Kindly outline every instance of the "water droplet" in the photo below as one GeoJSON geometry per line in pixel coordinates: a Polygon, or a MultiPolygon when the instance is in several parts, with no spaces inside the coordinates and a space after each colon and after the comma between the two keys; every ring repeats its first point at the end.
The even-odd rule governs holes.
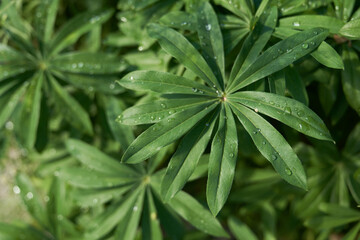
{"type": "Polygon", "coordinates": [[[304,112],[302,111],[298,111],[297,114],[299,117],[303,117],[304,116],[304,112]]]}
{"type": "Polygon", "coordinates": [[[309,45],[307,43],[303,43],[302,46],[303,49],[308,49],[309,45]]]}
{"type": "Polygon", "coordinates": [[[154,125],[152,128],[153,131],[156,131],[157,129],[156,125],[155,127],[154,125]]]}
{"type": "Polygon", "coordinates": [[[316,31],[314,31],[314,34],[317,35],[319,33],[316,31]]]}
{"type": "Polygon", "coordinates": [[[204,125],[208,127],[209,125],[209,123],[207,123],[204,125]]]}
{"type": "Polygon", "coordinates": [[[228,155],[232,158],[235,156],[233,155],[235,154],[231,153],[228,155]]]}
{"type": "Polygon", "coordinates": [[[16,194],[20,194],[21,192],[21,188],[20,190],[19,186],[15,185],[13,188],[13,192],[16,194]]]}
{"type": "Polygon", "coordinates": [[[285,168],[285,173],[290,176],[291,174],[292,176],[292,171],[288,168],[285,168]]]}
{"type": "Polygon", "coordinates": [[[300,26],[300,22],[296,21],[297,22],[293,22],[293,26],[295,27],[299,27],[300,26]]]}
{"type": "Polygon", "coordinates": [[[271,157],[271,158],[273,161],[277,160],[277,155],[276,154],[272,154],[271,157]]]}
{"type": "Polygon", "coordinates": [[[50,198],[50,197],[46,195],[45,197],[44,195],[44,200],[45,202],[49,202],[50,198]]]}
{"type": "Polygon", "coordinates": [[[144,47],[143,46],[139,46],[138,49],[138,51],[143,51],[144,49],[144,47]]]}
{"type": "Polygon", "coordinates": [[[156,119],[155,116],[150,116],[151,121],[152,120],[155,120],[156,119]]]}
{"type": "Polygon", "coordinates": [[[208,31],[210,31],[212,27],[211,24],[207,24],[206,26],[205,24],[205,29],[208,31]]]}
{"type": "Polygon", "coordinates": [[[286,113],[291,114],[292,112],[292,111],[290,107],[285,107],[284,110],[286,113]]]}
{"type": "Polygon", "coordinates": [[[14,125],[12,121],[8,121],[7,123],[6,121],[5,127],[6,129],[11,131],[12,130],[14,129],[14,125]]]}
{"type": "Polygon", "coordinates": [[[93,201],[94,204],[97,204],[98,203],[98,199],[96,198],[94,198],[93,201]]]}
{"type": "Polygon", "coordinates": [[[73,69],[76,69],[77,68],[77,64],[75,63],[74,63],[71,65],[73,69]]]}
{"type": "Polygon", "coordinates": [[[126,17],[122,17],[119,19],[123,22],[127,22],[127,18],[126,17]]]}
{"type": "Polygon", "coordinates": [[[312,41],[312,42],[309,43],[314,46],[315,44],[316,43],[312,41]]]}
{"type": "Polygon", "coordinates": [[[266,145],[266,142],[264,141],[261,143],[264,145],[266,145]]]}
{"type": "Polygon", "coordinates": [[[91,22],[92,24],[97,22],[101,19],[100,18],[99,16],[94,16],[96,17],[92,17],[90,20],[90,24],[91,22]]]}
{"type": "Polygon", "coordinates": [[[61,221],[65,218],[61,215],[57,215],[57,219],[60,221],[61,221]]]}
{"type": "Polygon", "coordinates": [[[81,69],[84,65],[84,63],[80,62],[78,64],[79,69],[80,67],[81,69]]]}
{"type": "Polygon", "coordinates": [[[170,118],[166,121],[169,123],[175,120],[174,118],[170,118]]]}
{"type": "Polygon", "coordinates": [[[268,102],[272,105],[274,105],[274,102],[272,101],[268,102]]]}
{"type": "Polygon", "coordinates": [[[198,93],[198,89],[196,88],[192,88],[192,91],[196,93],[197,91],[198,93]]]}
{"type": "Polygon", "coordinates": [[[292,49],[288,49],[287,48],[286,53],[290,53],[294,50],[292,49]]]}
{"type": "Polygon", "coordinates": [[[189,23],[186,22],[183,22],[182,21],[181,26],[185,26],[189,23]]]}
{"type": "Polygon", "coordinates": [[[282,54],[283,52],[283,50],[279,49],[277,50],[279,54],[282,54]]]}
{"type": "Polygon", "coordinates": [[[166,108],[166,105],[163,103],[160,104],[162,108],[166,108]]]}
{"type": "Polygon", "coordinates": [[[115,83],[114,85],[113,83],[109,85],[110,90],[111,89],[114,89],[115,87],[115,83]]]}
{"type": "Polygon", "coordinates": [[[134,77],[132,76],[130,76],[130,80],[133,81],[134,79],[134,77]]]}
{"type": "Polygon", "coordinates": [[[32,192],[28,192],[26,195],[26,197],[29,201],[30,200],[33,198],[33,193],[32,192]]]}
{"type": "Polygon", "coordinates": [[[138,211],[138,207],[136,206],[134,206],[133,209],[134,212],[138,211]]]}
{"type": "Polygon", "coordinates": [[[299,124],[299,127],[302,131],[303,127],[302,124],[299,124]]]}
{"type": "Polygon", "coordinates": [[[258,108],[255,108],[254,110],[255,112],[259,112],[258,108]]]}

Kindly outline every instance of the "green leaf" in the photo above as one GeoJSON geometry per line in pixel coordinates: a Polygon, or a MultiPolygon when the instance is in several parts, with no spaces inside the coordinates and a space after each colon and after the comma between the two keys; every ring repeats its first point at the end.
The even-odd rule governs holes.
{"type": "MultiPolygon", "coordinates": [[[[328,42],[323,41],[319,46],[319,47],[312,52],[311,55],[313,57],[320,63],[330,68],[340,69],[344,68],[342,59],[341,57],[332,46],[327,43],[328,42]]],[[[282,39],[286,38],[299,32],[300,31],[296,30],[288,28],[283,27],[283,28],[279,27],[274,30],[275,31],[273,35],[282,39]]]]}
{"type": "Polygon", "coordinates": [[[307,190],[306,176],[301,162],[296,155],[291,147],[277,130],[263,118],[246,107],[240,104],[232,104],[232,109],[242,124],[253,140],[256,146],[261,153],[273,166],[283,179],[293,185],[307,190]]]}
{"type": "Polygon", "coordinates": [[[360,152],[360,147],[358,143],[357,145],[357,140],[360,139],[360,123],[358,123],[350,133],[347,138],[345,146],[343,150],[345,152],[351,155],[354,155],[360,152]]]}
{"type": "Polygon", "coordinates": [[[128,166],[123,164],[103,153],[101,151],[94,147],[81,141],[74,139],[68,139],[65,143],[67,149],[71,155],[79,160],[83,164],[89,168],[102,173],[106,173],[112,175],[118,175],[124,177],[139,177],[139,174],[135,170],[128,166]]]}
{"type": "Polygon", "coordinates": [[[354,226],[342,239],[343,240],[356,240],[356,236],[357,237],[360,230],[360,222],[354,226]]]}
{"type": "Polygon", "coordinates": [[[318,62],[330,68],[339,69],[344,69],[344,64],[341,57],[340,56],[333,47],[332,47],[327,43],[324,41],[319,45],[318,49],[317,49],[313,52],[311,54],[318,62]]]}
{"type": "Polygon", "coordinates": [[[22,200],[31,216],[35,219],[44,227],[48,226],[48,221],[46,215],[45,209],[40,196],[37,192],[30,179],[25,175],[20,173],[16,177],[16,184],[17,184],[14,188],[15,192],[19,191],[22,200]]]}
{"type": "Polygon", "coordinates": [[[238,144],[236,124],[232,113],[228,105],[223,105],[220,116],[219,121],[218,129],[212,141],[211,150],[209,161],[208,179],[207,184],[206,195],[209,208],[215,217],[224,205],[229,195],[234,177],[238,150],[238,144]]]}
{"type": "Polygon", "coordinates": [[[156,123],[161,121],[166,118],[170,117],[177,112],[178,112],[185,108],[190,108],[197,105],[201,103],[206,103],[212,101],[212,100],[205,98],[195,98],[195,95],[194,98],[180,99],[175,99],[161,100],[149,103],[142,104],[131,107],[126,109],[118,118],[121,119],[121,123],[127,125],[135,125],[156,123]]]}
{"type": "Polygon", "coordinates": [[[239,54],[238,54],[236,59],[231,70],[231,72],[228,84],[231,84],[234,79],[245,70],[252,64],[253,64],[256,59],[260,53],[263,49],[270,38],[273,31],[276,25],[277,15],[277,11],[276,7],[272,7],[272,8],[262,14],[260,18],[256,24],[254,28],[250,33],[243,44],[239,54]]]}
{"type": "Polygon", "coordinates": [[[285,69],[286,86],[290,93],[293,98],[301,102],[306,105],[310,104],[309,103],[309,100],[305,84],[299,74],[294,67],[290,66],[285,69]]]}
{"type": "Polygon", "coordinates": [[[117,174],[112,173],[112,174],[102,172],[98,172],[90,169],[85,168],[73,167],[69,167],[65,168],[62,168],[56,175],[63,179],[68,181],[72,185],[77,187],[86,189],[99,188],[121,187],[129,184],[138,181],[138,178],[131,175],[124,175],[124,176],[117,174]]]}
{"type": "Polygon", "coordinates": [[[144,206],[144,210],[142,224],[142,232],[143,240],[162,240],[163,238],[159,220],[153,197],[150,188],[147,189],[146,200],[144,206]]]}
{"type": "Polygon", "coordinates": [[[182,191],[180,191],[177,195],[169,201],[169,205],[181,216],[195,227],[200,230],[204,232],[213,236],[220,237],[230,237],[215,217],[211,215],[211,213],[192,197],[188,194],[182,191]]]}
{"type": "Polygon", "coordinates": [[[106,53],[96,52],[98,53],[86,52],[71,52],[64,54],[60,55],[53,59],[50,63],[51,67],[59,71],[74,73],[87,74],[111,74],[121,72],[128,66],[120,58],[115,55],[106,53]]]}
{"type": "Polygon", "coordinates": [[[319,209],[323,212],[329,215],[336,217],[360,217],[360,212],[355,210],[351,208],[345,207],[340,206],[336,204],[327,203],[323,203],[319,205],[319,209]]]}
{"type": "Polygon", "coordinates": [[[286,84],[285,74],[283,70],[281,70],[273,74],[268,77],[269,88],[270,92],[278,95],[285,96],[286,84]]]}
{"type": "Polygon", "coordinates": [[[284,27],[296,29],[301,30],[305,30],[313,28],[317,28],[321,27],[322,28],[329,29],[329,32],[333,34],[338,34],[340,29],[342,28],[344,24],[341,20],[334,17],[319,15],[301,15],[299,16],[295,16],[283,18],[279,20],[279,27],[284,27]]]}
{"type": "Polygon", "coordinates": [[[258,238],[256,236],[248,226],[239,220],[233,217],[230,217],[228,220],[228,224],[231,231],[236,239],[237,240],[257,240],[258,238]]]}
{"type": "Polygon", "coordinates": [[[129,209],[126,215],[118,224],[118,226],[115,232],[114,237],[116,239],[127,239],[131,240],[135,239],[136,232],[138,228],[139,223],[142,212],[145,191],[143,191],[138,197],[136,201],[133,206],[129,209]]]}
{"type": "Polygon", "coordinates": [[[48,42],[52,36],[54,28],[57,12],[59,5],[59,0],[41,0],[39,4],[36,9],[35,16],[35,28],[40,39],[41,39],[45,42],[48,42]]]}
{"type": "Polygon", "coordinates": [[[109,9],[104,11],[102,10],[98,10],[91,12],[87,12],[79,14],[64,24],[60,30],[56,33],[54,37],[49,44],[50,51],[53,55],[59,52],[63,49],[72,44],[76,42],[80,36],[87,32],[91,30],[96,26],[103,23],[109,19],[113,15],[113,10],[109,9]]]}
{"type": "Polygon", "coordinates": [[[122,100],[112,96],[98,95],[98,97],[103,105],[108,124],[112,133],[113,137],[122,145],[123,149],[126,149],[131,144],[134,139],[134,134],[132,130],[129,126],[126,126],[115,121],[119,113],[121,113],[125,108],[125,104],[121,101],[122,100]]]}
{"type": "Polygon", "coordinates": [[[197,30],[201,45],[202,49],[202,53],[209,66],[213,71],[217,77],[218,81],[222,86],[224,85],[225,69],[224,50],[223,43],[223,39],[220,27],[217,18],[216,14],[210,3],[206,2],[202,2],[198,8],[197,13],[197,30]]]}
{"type": "Polygon", "coordinates": [[[316,217],[312,218],[309,220],[305,221],[305,226],[318,229],[329,229],[341,226],[352,222],[359,221],[360,219],[360,217],[336,217],[323,216],[319,217],[316,217]]]}
{"type": "Polygon", "coordinates": [[[132,191],[124,198],[114,203],[107,208],[104,212],[97,216],[91,219],[92,220],[88,223],[87,230],[85,236],[87,239],[90,238],[98,239],[105,235],[112,230],[115,226],[119,224],[120,221],[126,217],[126,215],[130,209],[134,210],[134,206],[138,199],[144,195],[144,187],[138,187],[132,191]]]}
{"type": "Polygon", "coordinates": [[[6,64],[13,64],[20,61],[23,57],[22,54],[11,47],[0,43],[0,61],[1,65],[6,64]]]}
{"type": "Polygon", "coordinates": [[[34,146],[36,139],[38,126],[40,115],[40,109],[42,93],[41,91],[44,78],[44,74],[39,72],[34,75],[30,80],[30,83],[22,101],[20,117],[20,122],[21,128],[25,130],[19,133],[19,137],[27,148],[31,148],[34,146]]]}
{"type": "Polygon", "coordinates": [[[53,71],[52,73],[57,77],[65,81],[78,88],[82,89],[86,91],[93,91],[105,93],[116,94],[123,92],[124,88],[120,87],[116,82],[116,80],[120,79],[116,76],[110,75],[96,75],[80,74],[67,72],[63,72],[53,71]]]}
{"type": "Polygon", "coordinates": [[[241,74],[236,78],[231,86],[228,90],[228,92],[234,92],[258,80],[286,67],[298,59],[308,54],[318,47],[328,34],[327,30],[320,28],[313,28],[315,29],[306,30],[291,36],[269,48],[260,56],[256,59],[254,63],[250,66],[241,74]]]}
{"type": "Polygon", "coordinates": [[[227,97],[231,101],[235,101],[252,109],[256,112],[269,116],[285,124],[306,135],[319,139],[333,141],[329,132],[325,124],[314,112],[303,104],[293,99],[270,93],[246,91],[233,94],[227,97]]]}
{"type": "Polygon", "coordinates": [[[0,128],[2,128],[6,121],[8,121],[14,111],[16,107],[18,102],[19,102],[27,88],[28,84],[27,82],[21,86],[17,89],[11,90],[2,95],[1,94],[1,98],[5,100],[3,103],[1,100],[0,104],[4,107],[0,110],[0,128]]]}
{"type": "Polygon", "coordinates": [[[187,12],[179,11],[171,11],[159,19],[159,23],[160,23],[169,27],[185,30],[194,31],[196,30],[196,16],[193,14],[187,12]]]}
{"type": "Polygon", "coordinates": [[[50,75],[48,75],[50,80],[55,99],[59,109],[63,114],[64,118],[72,125],[78,129],[88,134],[93,134],[92,125],[90,119],[86,111],[82,107],[71,95],[67,93],[57,81],[50,75]]]}
{"type": "Polygon", "coordinates": [[[218,116],[218,112],[219,111],[215,110],[202,120],[189,131],[184,137],[181,141],[175,153],[170,160],[165,174],[161,184],[161,195],[164,202],[168,202],[178,191],[182,189],[191,176],[195,169],[201,156],[205,150],[207,146],[211,136],[214,127],[215,121],[218,116]]]}
{"type": "Polygon", "coordinates": [[[209,66],[204,59],[191,43],[181,34],[172,29],[156,24],[148,24],[148,31],[150,36],[158,40],[162,48],[175,58],[186,67],[188,68],[196,74],[210,86],[215,85],[219,89],[223,89],[220,82],[219,82],[209,66]]]}
{"type": "Polygon", "coordinates": [[[175,113],[174,115],[169,118],[165,119],[149,128],[138,137],[130,146],[126,151],[123,156],[122,161],[126,163],[137,163],[141,162],[145,160],[153,155],[163,147],[171,143],[179,138],[187,132],[199,121],[204,117],[212,110],[214,109],[217,104],[205,103],[207,104],[200,104],[198,105],[180,112],[175,113]]]}
{"type": "Polygon", "coordinates": [[[118,83],[122,86],[126,88],[138,91],[143,90],[147,91],[151,91],[161,93],[173,93],[188,94],[192,94],[200,96],[218,96],[214,89],[212,89],[204,85],[189,79],[169,73],[153,71],[135,71],[128,74],[121,79],[118,83]]]}
{"type": "Polygon", "coordinates": [[[340,29],[339,33],[342,35],[347,37],[351,39],[360,39],[360,35],[359,31],[360,25],[360,19],[356,19],[347,23],[340,29]]]}
{"type": "Polygon", "coordinates": [[[360,63],[359,58],[356,52],[352,49],[348,47],[344,46],[342,54],[344,60],[344,64],[345,68],[342,72],[342,80],[343,90],[348,103],[360,116],[360,63]]]}

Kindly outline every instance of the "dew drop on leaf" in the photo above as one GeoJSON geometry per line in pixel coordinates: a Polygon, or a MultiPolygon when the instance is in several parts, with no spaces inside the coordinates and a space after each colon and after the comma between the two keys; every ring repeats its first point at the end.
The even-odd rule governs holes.
{"type": "Polygon", "coordinates": [[[292,111],[290,107],[285,107],[284,110],[286,113],[291,114],[292,112],[292,111]]]}
{"type": "Polygon", "coordinates": [[[166,108],[166,105],[163,103],[160,104],[162,108],[166,108]]]}
{"type": "Polygon", "coordinates": [[[292,176],[292,171],[288,168],[285,168],[285,173],[290,176],[291,174],[292,176]]]}
{"type": "Polygon", "coordinates": [[[233,155],[235,154],[231,153],[229,154],[230,158],[233,158],[235,156],[233,155]]]}
{"type": "Polygon", "coordinates": [[[276,154],[272,154],[271,157],[271,158],[273,161],[277,160],[277,155],[276,154]]]}
{"type": "Polygon", "coordinates": [[[205,29],[208,31],[210,31],[212,27],[211,24],[207,24],[206,26],[205,24],[205,29]]]}
{"type": "Polygon", "coordinates": [[[299,27],[300,26],[300,22],[296,21],[297,22],[293,22],[293,26],[295,27],[299,27]]]}
{"type": "Polygon", "coordinates": [[[302,46],[303,49],[308,49],[309,46],[308,43],[303,43],[302,46]]]}
{"type": "Polygon", "coordinates": [[[29,200],[33,199],[33,193],[32,192],[28,192],[26,195],[26,198],[29,200]]]}
{"type": "Polygon", "coordinates": [[[288,49],[287,48],[286,53],[290,53],[294,50],[292,49],[288,49]]]}

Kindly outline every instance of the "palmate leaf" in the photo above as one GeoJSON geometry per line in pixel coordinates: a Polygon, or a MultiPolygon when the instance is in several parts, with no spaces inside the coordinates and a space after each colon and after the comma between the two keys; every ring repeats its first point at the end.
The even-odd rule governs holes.
{"type": "MultiPolygon", "coordinates": [[[[300,161],[292,149],[279,132],[260,116],[248,108],[252,108],[257,112],[264,113],[316,138],[330,140],[331,138],[323,122],[312,112],[301,103],[284,97],[280,100],[276,99],[276,104],[273,108],[267,106],[263,98],[270,96],[275,99],[275,95],[265,95],[260,99],[249,94],[249,100],[236,102],[237,90],[286,67],[297,59],[310,53],[326,38],[328,31],[320,28],[313,29],[298,33],[274,45],[259,56],[270,37],[276,23],[276,9],[272,8],[262,13],[254,32],[248,39],[247,48],[244,47],[233,71],[234,82],[223,89],[219,74],[222,62],[214,61],[220,59],[223,53],[215,43],[214,37],[219,33],[217,28],[212,29],[213,20],[209,21],[207,17],[199,18],[200,25],[198,29],[200,41],[207,44],[199,44],[204,56],[213,57],[213,60],[207,62],[186,38],[174,30],[155,24],[150,25],[149,31],[152,36],[157,38],[164,50],[175,57],[189,70],[195,73],[204,83],[171,74],[152,71],[136,71],[125,76],[119,83],[126,88],[163,94],[161,100],[137,105],[126,110],[118,119],[120,123],[129,125],[154,124],[137,137],[124,154],[122,161],[128,163],[138,163],[145,160],[165,146],[184,136],[170,161],[160,187],[160,193],[165,202],[171,202],[190,178],[200,158],[210,141],[212,142],[209,164],[207,191],[207,201],[213,215],[217,214],[226,202],[233,181],[237,152],[237,129],[233,114],[237,116],[240,122],[250,134],[260,151],[272,164],[281,177],[290,183],[301,188],[307,189],[305,173],[300,161]],[[296,115],[290,114],[288,119],[284,120],[287,116],[279,106],[284,107],[287,100],[297,106],[290,110],[296,115]],[[216,86],[213,76],[219,82],[216,86]],[[263,104],[264,109],[256,107],[263,104]],[[255,139],[253,131],[258,134],[255,139]],[[214,70],[210,70],[210,64],[214,70]]],[[[203,3],[197,13],[212,14],[211,5],[203,3]]],[[[283,76],[283,87],[286,80],[283,76]]],[[[222,79],[227,85],[226,79],[222,79]]]]}

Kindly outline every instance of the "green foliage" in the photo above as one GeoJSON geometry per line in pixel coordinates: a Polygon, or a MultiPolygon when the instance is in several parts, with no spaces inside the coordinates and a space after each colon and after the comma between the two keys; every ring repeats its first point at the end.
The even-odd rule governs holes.
{"type": "Polygon", "coordinates": [[[18,169],[11,190],[23,201],[31,221],[15,221],[10,218],[0,224],[0,239],[130,239],[251,239],[338,239],[355,240],[360,237],[360,144],[360,61],[360,3],[354,0],[210,0],[194,1],[126,0],[112,1],[24,0],[20,1],[2,0],[0,6],[0,156],[4,159],[0,166],[22,155],[24,167],[18,169]]]}

